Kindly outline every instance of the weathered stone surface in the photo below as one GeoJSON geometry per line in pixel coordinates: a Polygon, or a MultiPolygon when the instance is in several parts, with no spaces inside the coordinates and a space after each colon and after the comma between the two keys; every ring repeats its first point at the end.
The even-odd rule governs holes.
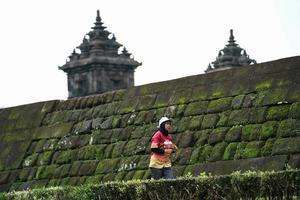
{"type": "Polygon", "coordinates": [[[180,176],[189,172],[198,175],[200,170],[217,174],[227,174],[237,170],[280,170],[291,167],[299,167],[300,125],[299,121],[300,101],[300,58],[296,57],[255,65],[250,68],[241,68],[194,76],[117,91],[81,98],[75,98],[64,101],[52,101],[0,109],[0,189],[19,190],[36,187],[74,185],[101,182],[99,181],[141,179],[151,178],[148,167],[151,152],[149,140],[157,128],[158,120],[163,116],[171,117],[173,121],[172,141],[180,148],[172,156],[174,173],[180,176]]]}
{"type": "Polygon", "coordinates": [[[234,142],[239,141],[241,140],[242,132],[242,126],[240,125],[236,125],[238,126],[234,126],[229,129],[225,137],[225,141],[228,142],[234,142]]]}
{"type": "Polygon", "coordinates": [[[187,107],[184,114],[186,116],[194,115],[198,115],[206,113],[207,108],[208,104],[208,101],[201,101],[197,102],[193,102],[187,105],[187,107]]]}
{"type": "Polygon", "coordinates": [[[299,153],[300,151],[300,149],[298,145],[300,144],[300,137],[296,137],[292,138],[281,138],[276,140],[273,146],[272,153],[273,155],[286,154],[292,154],[299,153]]]}
{"type": "Polygon", "coordinates": [[[287,118],[289,111],[289,107],[291,106],[287,105],[278,105],[280,106],[275,106],[269,107],[267,112],[266,119],[267,120],[281,120],[287,118]]]}
{"type": "Polygon", "coordinates": [[[242,141],[249,141],[258,140],[259,138],[259,136],[261,132],[261,125],[259,124],[251,124],[243,126],[242,131],[242,135],[241,137],[242,141]]]}
{"type": "Polygon", "coordinates": [[[299,136],[300,134],[300,121],[298,121],[294,119],[288,119],[280,122],[277,131],[277,136],[282,137],[288,137],[299,136]]]}
{"type": "Polygon", "coordinates": [[[209,113],[220,112],[230,109],[232,100],[232,97],[225,97],[227,98],[222,98],[215,100],[210,101],[208,105],[207,112],[209,113]]]}

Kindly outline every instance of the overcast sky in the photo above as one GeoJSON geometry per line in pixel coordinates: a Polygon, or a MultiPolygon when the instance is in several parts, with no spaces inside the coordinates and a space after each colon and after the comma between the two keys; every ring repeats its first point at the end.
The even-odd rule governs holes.
{"type": "Polygon", "coordinates": [[[94,24],[96,16],[96,10],[99,9],[102,20],[108,31],[114,33],[118,42],[124,45],[136,60],[144,64],[135,71],[135,85],[141,85],[153,82],[163,81],[203,73],[209,63],[215,60],[219,50],[227,44],[230,29],[234,29],[234,35],[237,42],[249,55],[259,63],[293,56],[300,55],[300,1],[296,0],[203,0],[125,0],[94,0],[43,0],[10,0],[0,2],[0,23],[1,27],[0,36],[0,108],[56,99],[67,100],[67,76],[63,71],[58,70],[58,66],[62,66],[74,48],[80,44],[85,34],[89,32],[94,24]]]}

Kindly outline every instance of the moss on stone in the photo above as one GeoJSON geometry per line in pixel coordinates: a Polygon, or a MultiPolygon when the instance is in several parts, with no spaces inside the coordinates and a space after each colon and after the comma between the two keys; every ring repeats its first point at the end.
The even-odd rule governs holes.
{"type": "Polygon", "coordinates": [[[191,155],[190,159],[189,164],[194,164],[198,162],[200,154],[201,147],[196,147],[198,148],[194,148],[191,155]]]}
{"type": "Polygon", "coordinates": [[[269,121],[262,124],[262,129],[260,135],[260,139],[265,140],[269,138],[275,137],[276,135],[276,131],[278,126],[278,122],[274,121],[269,121]]]}
{"type": "Polygon", "coordinates": [[[260,155],[261,148],[264,144],[264,142],[260,141],[254,141],[250,142],[246,145],[244,151],[243,149],[242,158],[252,158],[259,157],[260,155]]]}
{"type": "Polygon", "coordinates": [[[211,134],[210,134],[208,139],[208,143],[212,145],[213,144],[214,144],[224,141],[225,136],[227,132],[230,129],[226,127],[220,127],[222,128],[217,128],[212,130],[211,134]]]}
{"type": "Polygon", "coordinates": [[[287,98],[288,88],[277,88],[273,90],[268,92],[263,100],[263,105],[267,105],[278,104],[287,102],[287,98]]]}
{"type": "Polygon", "coordinates": [[[228,121],[229,126],[230,125],[241,125],[246,124],[248,123],[249,115],[249,109],[242,109],[240,110],[234,110],[230,113],[228,121]]]}
{"type": "Polygon", "coordinates": [[[257,96],[257,94],[251,93],[246,95],[244,100],[243,103],[242,107],[250,107],[254,104],[253,103],[255,100],[257,96]]]}
{"type": "Polygon", "coordinates": [[[203,116],[195,116],[193,117],[192,117],[190,121],[189,128],[191,130],[196,130],[200,129],[203,118],[203,116]]]}
{"type": "Polygon", "coordinates": [[[54,154],[53,161],[54,163],[61,164],[70,163],[76,159],[77,157],[78,150],[68,150],[64,151],[58,151],[54,154]]]}
{"type": "MultiPolygon", "coordinates": [[[[177,144],[178,147],[183,148],[189,147],[193,145],[195,141],[194,139],[194,135],[193,132],[187,131],[183,132],[185,133],[180,134],[180,139],[177,144]]],[[[178,133],[177,135],[179,135],[178,133]]]]}
{"type": "Polygon", "coordinates": [[[243,101],[245,97],[245,95],[239,95],[237,96],[232,99],[231,106],[232,109],[240,109],[242,107],[243,101]]]}
{"type": "Polygon", "coordinates": [[[201,146],[207,143],[208,138],[210,133],[211,133],[212,130],[211,129],[208,129],[204,130],[195,132],[194,136],[195,140],[196,141],[195,146],[201,146]]]}
{"type": "Polygon", "coordinates": [[[242,126],[238,125],[231,127],[228,131],[225,137],[225,141],[228,142],[237,142],[241,140],[242,130],[242,126]]]}
{"type": "Polygon", "coordinates": [[[229,143],[225,150],[223,157],[223,160],[233,160],[234,158],[235,153],[238,145],[239,144],[235,142],[233,143],[229,143]]]}
{"type": "Polygon", "coordinates": [[[82,160],[91,160],[95,159],[96,152],[96,148],[95,145],[90,145],[86,146],[82,148],[81,148],[78,150],[77,159],[82,160]]]}
{"type": "Polygon", "coordinates": [[[217,144],[213,147],[213,148],[209,158],[208,161],[212,162],[222,160],[225,149],[227,147],[227,143],[226,142],[222,142],[217,144]]]}
{"type": "Polygon", "coordinates": [[[229,116],[231,111],[224,111],[226,112],[219,113],[219,120],[216,126],[219,127],[227,126],[229,116]]]}
{"type": "Polygon", "coordinates": [[[119,141],[121,142],[117,142],[114,147],[112,151],[112,153],[111,157],[114,158],[121,157],[123,154],[124,149],[126,145],[126,142],[124,141],[119,141]]]}
{"type": "Polygon", "coordinates": [[[230,97],[224,97],[226,98],[222,98],[215,100],[210,101],[208,105],[207,111],[210,112],[220,112],[230,109],[232,100],[234,98],[230,97]]]}
{"type": "Polygon", "coordinates": [[[112,128],[119,128],[121,123],[121,115],[116,115],[114,116],[113,117],[112,124],[112,128]]]}
{"type": "Polygon", "coordinates": [[[178,90],[174,92],[169,101],[169,105],[180,104],[184,104],[189,102],[190,101],[191,89],[186,89],[182,90],[178,90]]]}
{"type": "Polygon", "coordinates": [[[219,119],[219,118],[218,114],[208,114],[204,116],[201,127],[204,129],[208,128],[212,128],[216,126],[217,122],[219,119]]]}
{"type": "Polygon", "coordinates": [[[122,101],[124,98],[126,91],[125,89],[121,89],[123,90],[119,90],[115,91],[115,93],[113,97],[113,101],[122,101]]]}
{"type": "Polygon", "coordinates": [[[243,153],[246,145],[248,143],[244,142],[240,142],[242,143],[238,143],[234,157],[234,160],[237,160],[242,158],[243,157],[243,153]]]}
{"type": "Polygon", "coordinates": [[[188,104],[184,113],[184,116],[197,115],[206,113],[207,108],[208,104],[208,101],[201,101],[197,102],[193,102],[188,104]]]}
{"type": "Polygon", "coordinates": [[[139,127],[135,127],[137,128],[131,132],[130,140],[131,139],[137,139],[143,137],[145,134],[145,127],[143,126],[137,126],[139,127]]]}
{"type": "Polygon", "coordinates": [[[294,103],[290,106],[289,115],[291,118],[300,119],[300,102],[295,102],[297,103],[294,103]]]}
{"type": "Polygon", "coordinates": [[[70,173],[69,171],[70,176],[77,176],[79,172],[79,170],[82,164],[82,161],[74,161],[76,162],[72,162],[71,164],[70,173]]]}
{"type": "Polygon", "coordinates": [[[35,154],[30,155],[25,158],[23,163],[23,167],[30,167],[35,166],[38,159],[39,154],[37,153],[33,153],[35,154]]]}
{"type": "Polygon", "coordinates": [[[266,120],[281,120],[287,118],[289,111],[290,106],[288,105],[278,105],[280,106],[275,106],[269,107],[266,115],[266,120]]]}
{"type": "Polygon", "coordinates": [[[146,110],[152,108],[155,102],[156,98],[156,94],[153,94],[149,95],[145,95],[141,96],[138,98],[138,102],[136,108],[136,110],[146,110]]]}
{"type": "Polygon", "coordinates": [[[176,131],[180,132],[185,131],[189,129],[189,127],[191,120],[192,117],[183,117],[180,121],[179,123],[175,124],[174,125],[176,129],[176,131]],[[177,129],[176,127],[177,125],[177,129]]]}
{"type": "Polygon", "coordinates": [[[290,80],[284,79],[279,79],[281,80],[276,80],[276,85],[280,87],[284,86],[288,86],[293,84],[294,83],[290,80]]]}
{"type": "Polygon", "coordinates": [[[181,104],[177,105],[176,113],[176,117],[182,117],[184,114],[186,108],[186,104],[181,104]]]}
{"type": "Polygon", "coordinates": [[[123,155],[126,156],[136,155],[135,154],[135,150],[138,144],[139,139],[138,141],[138,139],[136,139],[128,141],[124,149],[123,155]]]}
{"type": "Polygon", "coordinates": [[[93,175],[97,166],[99,161],[95,160],[88,160],[90,161],[85,161],[81,163],[78,173],[79,176],[88,176],[93,175]]]}
{"type": "Polygon", "coordinates": [[[265,115],[267,108],[268,107],[261,107],[257,108],[250,108],[249,111],[249,116],[248,123],[261,123],[265,121],[265,115]]]}
{"type": "Polygon", "coordinates": [[[262,129],[262,126],[259,124],[252,124],[248,125],[245,125],[242,129],[242,137],[241,135],[242,141],[249,141],[258,140],[262,129]]]}
{"type": "Polygon", "coordinates": [[[203,145],[205,146],[201,147],[199,161],[200,163],[207,162],[209,158],[213,148],[211,145],[203,145]]]}
{"type": "Polygon", "coordinates": [[[261,149],[261,156],[268,157],[266,156],[270,156],[272,155],[272,151],[273,145],[275,141],[275,138],[269,138],[265,143],[265,144],[261,149]]]}
{"type": "Polygon", "coordinates": [[[264,80],[266,81],[261,81],[263,82],[258,83],[255,85],[255,89],[258,91],[270,89],[272,85],[272,80],[264,80]]]}
{"type": "Polygon", "coordinates": [[[286,119],[288,120],[284,120],[279,123],[279,126],[277,130],[277,136],[282,137],[288,137],[299,136],[300,134],[300,122],[295,119],[286,119]]]}
{"type": "Polygon", "coordinates": [[[300,137],[292,137],[290,138],[282,138],[276,139],[276,140],[273,146],[272,151],[272,155],[290,154],[295,154],[300,152],[299,143],[300,145],[300,137]]]}
{"type": "Polygon", "coordinates": [[[54,152],[52,151],[46,151],[46,152],[39,154],[38,160],[37,163],[39,165],[47,165],[51,163],[52,156],[54,152]]]}
{"type": "Polygon", "coordinates": [[[198,87],[193,88],[191,98],[193,101],[206,100],[208,96],[208,92],[207,87],[202,86],[198,86],[198,87]]]}
{"type": "Polygon", "coordinates": [[[172,95],[173,91],[166,91],[162,93],[160,93],[158,94],[155,102],[153,107],[156,108],[165,107],[167,106],[170,99],[172,95]]]}

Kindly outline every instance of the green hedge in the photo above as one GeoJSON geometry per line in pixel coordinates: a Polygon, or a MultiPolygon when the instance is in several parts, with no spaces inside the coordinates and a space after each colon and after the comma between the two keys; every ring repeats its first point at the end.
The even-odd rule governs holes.
{"type": "Polygon", "coordinates": [[[96,199],[119,200],[135,199],[140,200],[195,199],[209,199],[213,200],[224,199],[232,200],[239,199],[300,199],[300,170],[288,170],[279,172],[259,172],[251,171],[244,173],[236,172],[230,175],[222,176],[212,176],[202,175],[198,177],[183,177],[172,180],[162,180],[156,181],[152,180],[120,182],[110,182],[97,185],[84,185],[77,187],[62,187],[35,189],[27,191],[6,193],[0,194],[0,200],[35,200],[39,199],[44,200],[85,200],[96,199]]]}

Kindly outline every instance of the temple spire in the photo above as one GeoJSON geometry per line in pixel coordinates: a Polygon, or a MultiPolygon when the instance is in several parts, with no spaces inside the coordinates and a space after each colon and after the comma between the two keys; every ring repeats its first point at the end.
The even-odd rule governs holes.
{"type": "Polygon", "coordinates": [[[239,45],[235,43],[235,41],[232,28],[231,30],[230,28],[230,34],[228,44],[226,44],[224,48],[220,50],[216,59],[212,64],[214,66],[209,65],[206,71],[204,72],[210,72],[222,70],[231,68],[236,67],[245,66],[256,63],[256,61],[252,59],[250,59],[245,50],[239,47],[239,45]]]}

